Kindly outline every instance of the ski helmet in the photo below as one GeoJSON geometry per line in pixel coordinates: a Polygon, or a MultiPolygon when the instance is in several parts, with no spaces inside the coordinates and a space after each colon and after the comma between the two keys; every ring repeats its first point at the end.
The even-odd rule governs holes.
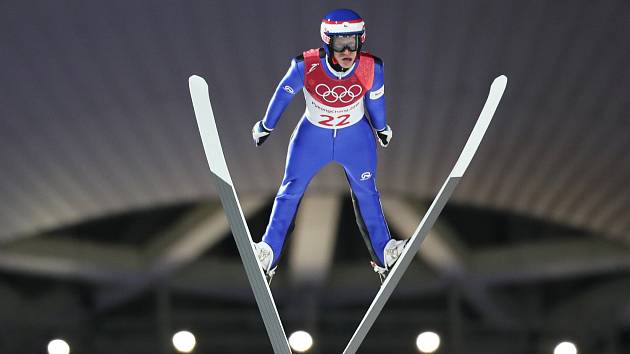
{"type": "Polygon", "coordinates": [[[355,11],[348,9],[337,9],[328,13],[323,17],[320,28],[320,35],[325,45],[324,47],[328,55],[331,55],[333,36],[344,36],[357,35],[357,51],[360,51],[362,45],[365,41],[366,37],[364,20],[355,11]]]}

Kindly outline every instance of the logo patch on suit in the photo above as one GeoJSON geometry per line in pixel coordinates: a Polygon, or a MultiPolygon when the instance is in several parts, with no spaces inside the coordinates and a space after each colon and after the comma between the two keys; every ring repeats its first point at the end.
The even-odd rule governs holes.
{"type": "Polygon", "coordinates": [[[375,100],[381,97],[384,93],[384,85],[377,90],[370,92],[369,96],[371,100],[375,100]]]}

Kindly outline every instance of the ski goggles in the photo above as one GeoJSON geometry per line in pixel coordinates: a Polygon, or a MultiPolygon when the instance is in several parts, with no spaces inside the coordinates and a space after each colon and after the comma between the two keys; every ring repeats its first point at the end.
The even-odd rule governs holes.
{"type": "Polygon", "coordinates": [[[338,52],[343,52],[347,49],[352,52],[357,51],[359,46],[359,35],[350,35],[348,36],[332,36],[331,41],[331,47],[333,51],[338,52]]]}

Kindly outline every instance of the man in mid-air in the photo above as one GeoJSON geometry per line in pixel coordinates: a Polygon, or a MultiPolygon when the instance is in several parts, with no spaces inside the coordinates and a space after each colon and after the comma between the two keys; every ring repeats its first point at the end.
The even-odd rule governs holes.
{"type": "Polygon", "coordinates": [[[388,146],[393,132],[386,123],[383,66],[383,60],[360,50],[366,39],[365,22],[356,12],[346,9],[338,9],[327,14],[322,20],[320,30],[324,48],[312,49],[293,59],[290,68],[279,84],[269,104],[264,118],[254,125],[252,133],[256,145],[262,144],[274,129],[282,113],[298,91],[303,90],[306,102],[306,110],[291,137],[288,152],[284,177],[276,197],[268,226],[261,242],[254,245],[259,264],[269,279],[273,276],[287,234],[291,227],[300,201],[310,181],[318,171],[330,162],[336,162],[344,168],[350,186],[357,222],[372,258],[372,267],[383,280],[404,249],[405,241],[392,240],[382,209],[375,179],[377,167],[376,139],[384,147],[388,146]]]}

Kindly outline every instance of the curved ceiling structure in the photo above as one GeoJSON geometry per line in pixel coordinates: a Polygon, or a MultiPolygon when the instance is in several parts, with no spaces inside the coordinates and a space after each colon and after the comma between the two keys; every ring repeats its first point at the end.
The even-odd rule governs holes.
{"type": "MultiPolygon", "coordinates": [[[[207,78],[234,179],[241,193],[274,194],[281,178],[288,137],[304,107],[299,98],[290,106],[269,142],[257,150],[250,142],[250,126],[263,115],[269,98],[292,58],[306,48],[320,46],[317,33],[319,17],[333,4],[299,4],[288,1],[272,8],[255,2],[222,4],[219,11],[213,2],[130,4],[117,1],[99,4],[73,4],[3,5],[2,58],[2,144],[0,160],[3,170],[1,238],[10,239],[98,216],[155,205],[197,200],[213,196],[187,90],[187,77],[194,72],[207,78]]],[[[388,116],[395,135],[392,145],[380,155],[379,186],[383,194],[431,198],[449,170],[481,108],[491,79],[505,73],[511,80],[496,119],[469,172],[455,196],[457,202],[535,216],[621,238],[629,237],[630,194],[623,192],[630,175],[628,110],[628,34],[627,3],[611,0],[598,4],[559,2],[408,2],[390,6],[356,5],[368,22],[367,49],[382,57],[386,64],[388,116]]],[[[327,176],[314,181],[313,189],[333,192],[346,191],[346,180],[327,176]]]]}

